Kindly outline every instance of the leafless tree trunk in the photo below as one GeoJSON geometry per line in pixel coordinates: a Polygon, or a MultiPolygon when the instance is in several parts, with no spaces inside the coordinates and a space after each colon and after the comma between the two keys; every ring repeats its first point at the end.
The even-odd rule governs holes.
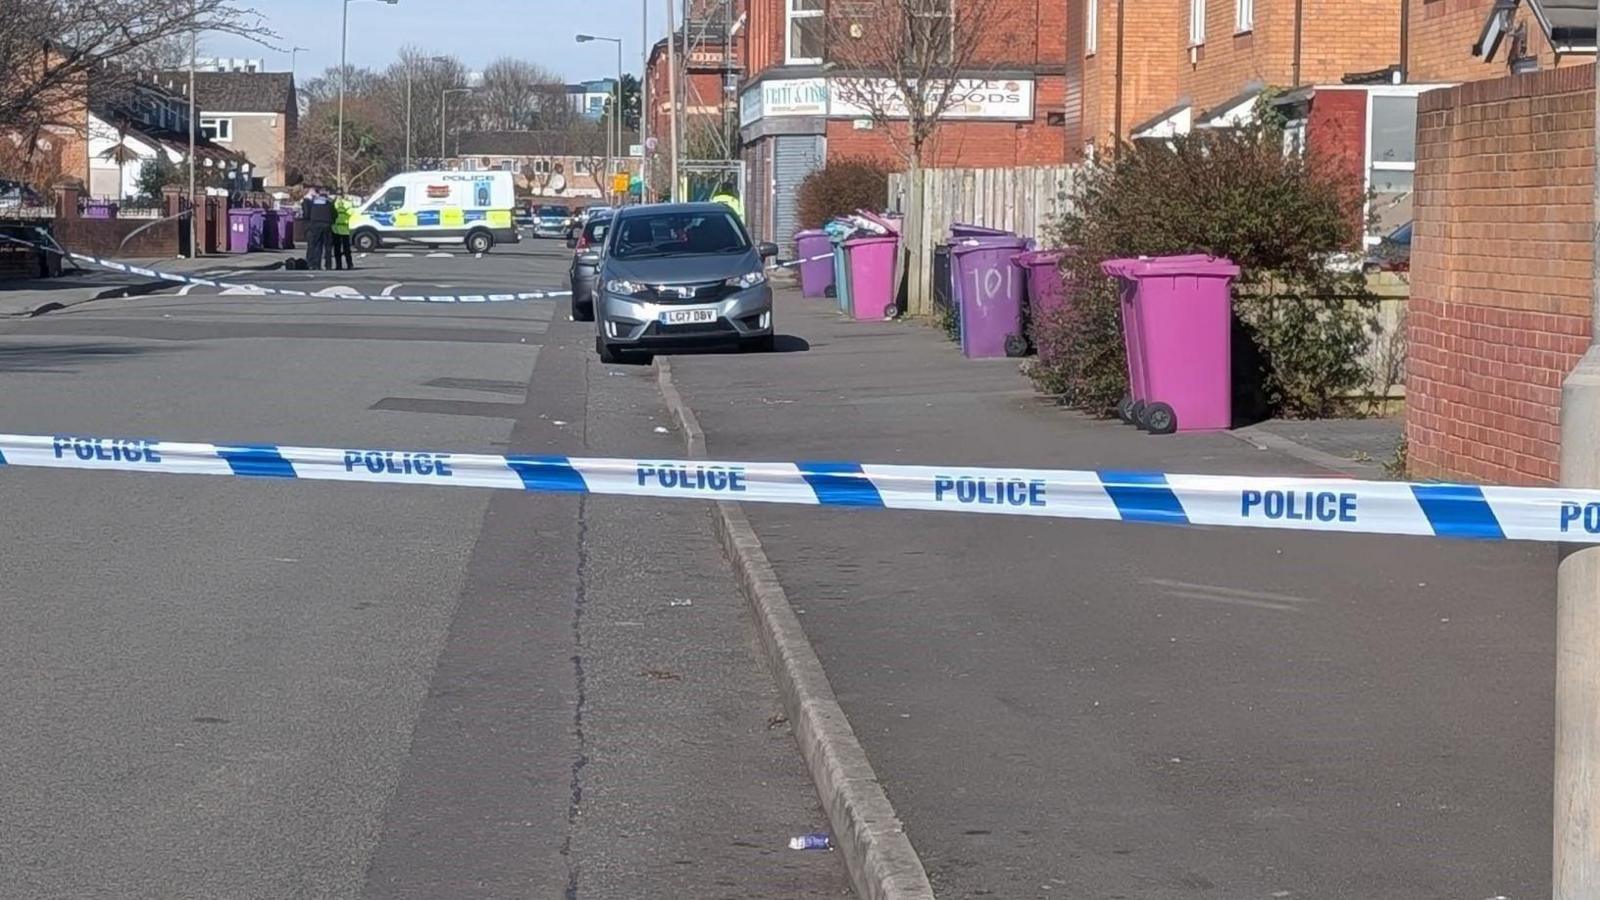
{"type": "MultiPolygon", "coordinates": [[[[1000,66],[1020,35],[996,0],[842,0],[831,5],[826,15],[825,51],[836,72],[830,86],[834,102],[856,110],[886,137],[907,168],[910,185],[905,212],[905,242],[925,242],[921,229],[925,154],[941,122],[975,85],[1000,66]]],[[[931,312],[930,298],[923,288],[923,273],[912,269],[906,273],[910,312],[920,316],[931,312]]]]}

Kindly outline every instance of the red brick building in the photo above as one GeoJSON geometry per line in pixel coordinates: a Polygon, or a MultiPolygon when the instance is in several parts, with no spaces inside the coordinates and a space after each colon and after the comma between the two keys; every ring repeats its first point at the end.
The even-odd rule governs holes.
{"type": "Polygon", "coordinates": [[[1410,467],[1416,475],[1515,484],[1549,484],[1558,480],[1561,384],[1590,344],[1594,139],[1594,0],[1523,0],[1515,5],[1486,0],[1413,0],[1410,63],[1420,75],[1482,79],[1421,96],[1416,141],[1416,198],[1408,323],[1406,432],[1410,467]]]}
{"type": "MultiPolygon", "coordinates": [[[[760,238],[788,243],[797,228],[794,193],[805,176],[831,158],[872,157],[899,169],[906,164],[890,135],[840,88],[844,80],[870,75],[848,66],[849,48],[829,45],[834,41],[872,40],[884,26],[872,13],[882,0],[828,4],[821,0],[748,0],[745,42],[749,69],[739,94],[740,143],[747,174],[746,209],[751,226],[760,238]]],[[[945,0],[942,15],[951,29],[982,29],[971,72],[954,72],[962,100],[945,115],[924,152],[924,163],[933,166],[1006,166],[1058,164],[1065,160],[1064,125],[1067,5],[1063,0],[1002,0],[984,23],[963,21],[962,3],[945,0]]]]}
{"type": "MultiPolygon", "coordinates": [[[[676,83],[682,112],[680,142],[685,158],[735,159],[738,155],[737,121],[737,87],[743,68],[744,0],[689,0],[688,19],[672,37],[677,62],[676,83]]],[[[649,103],[646,111],[648,133],[658,139],[658,147],[653,156],[657,191],[665,193],[668,187],[669,140],[674,103],[669,89],[668,40],[662,39],[652,49],[646,65],[645,80],[649,103]]]]}

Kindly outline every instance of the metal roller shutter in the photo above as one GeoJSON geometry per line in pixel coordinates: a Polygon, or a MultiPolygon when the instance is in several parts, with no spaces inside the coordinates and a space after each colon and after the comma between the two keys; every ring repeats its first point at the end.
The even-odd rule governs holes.
{"type": "Polygon", "coordinates": [[[780,245],[786,255],[792,256],[794,251],[794,235],[798,228],[798,216],[796,196],[799,185],[811,172],[823,165],[825,152],[825,137],[806,135],[802,136],[779,136],[775,138],[773,173],[774,190],[772,216],[774,231],[772,240],[780,245]]]}

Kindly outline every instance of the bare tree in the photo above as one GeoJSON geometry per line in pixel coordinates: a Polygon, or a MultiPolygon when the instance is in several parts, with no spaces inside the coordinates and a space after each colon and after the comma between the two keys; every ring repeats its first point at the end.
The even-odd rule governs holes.
{"type": "Polygon", "coordinates": [[[539,65],[508,57],[502,57],[491,62],[483,71],[481,84],[477,91],[480,129],[490,131],[530,130],[540,124],[540,118],[549,97],[558,92],[564,97],[564,84],[559,78],[539,65]]]}
{"type": "MultiPolygon", "coordinates": [[[[906,211],[907,242],[923,239],[915,232],[921,216],[923,169],[927,149],[936,138],[940,123],[1000,65],[1020,35],[995,0],[845,0],[833,4],[822,21],[826,40],[816,42],[818,56],[825,50],[837,73],[829,85],[834,103],[855,108],[883,134],[905,163],[911,184],[906,211]]],[[[911,312],[921,314],[930,309],[920,272],[909,272],[911,312]]],[[[822,0],[809,0],[821,11],[822,0]]]]}
{"type": "Polygon", "coordinates": [[[0,72],[7,73],[0,83],[0,126],[30,141],[46,128],[86,128],[83,106],[89,83],[139,76],[134,66],[110,66],[108,62],[143,62],[140,55],[169,46],[195,32],[241,35],[268,42],[276,38],[256,12],[231,0],[0,0],[0,72]]]}
{"type": "MultiPolygon", "coordinates": [[[[379,127],[385,143],[392,145],[389,154],[392,159],[403,160],[406,141],[407,99],[409,80],[411,136],[413,159],[430,159],[439,155],[440,117],[440,100],[443,90],[464,88],[467,84],[467,69],[456,57],[435,55],[413,46],[400,50],[400,59],[389,66],[370,86],[371,94],[390,118],[379,127]]],[[[456,114],[460,97],[452,98],[451,122],[459,121],[456,114]]]]}

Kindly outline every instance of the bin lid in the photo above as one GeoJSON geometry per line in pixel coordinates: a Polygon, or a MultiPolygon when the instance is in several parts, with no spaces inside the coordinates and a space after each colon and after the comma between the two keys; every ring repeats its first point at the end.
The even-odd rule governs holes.
{"type": "Polygon", "coordinates": [[[1065,249],[1049,249],[1047,250],[1034,250],[1021,252],[1014,257],[1014,261],[1021,266],[1057,266],[1063,258],[1073,252],[1065,249]]]}
{"type": "Polygon", "coordinates": [[[1109,275],[1132,279],[1147,277],[1194,275],[1236,277],[1240,271],[1239,267],[1226,258],[1208,256],[1201,254],[1131,258],[1106,260],[1101,263],[1102,271],[1109,275]]]}
{"type": "Polygon", "coordinates": [[[826,237],[828,233],[819,229],[809,229],[796,232],[794,236],[796,240],[804,238],[809,238],[826,237]]]}
{"type": "Polygon", "coordinates": [[[844,244],[851,247],[881,243],[897,243],[900,239],[898,235],[862,235],[847,239],[844,244]]]}
{"type": "Polygon", "coordinates": [[[951,242],[951,252],[958,255],[983,250],[1002,250],[1025,251],[1032,249],[1033,244],[1032,240],[1012,235],[986,235],[959,238],[951,242]]]}

